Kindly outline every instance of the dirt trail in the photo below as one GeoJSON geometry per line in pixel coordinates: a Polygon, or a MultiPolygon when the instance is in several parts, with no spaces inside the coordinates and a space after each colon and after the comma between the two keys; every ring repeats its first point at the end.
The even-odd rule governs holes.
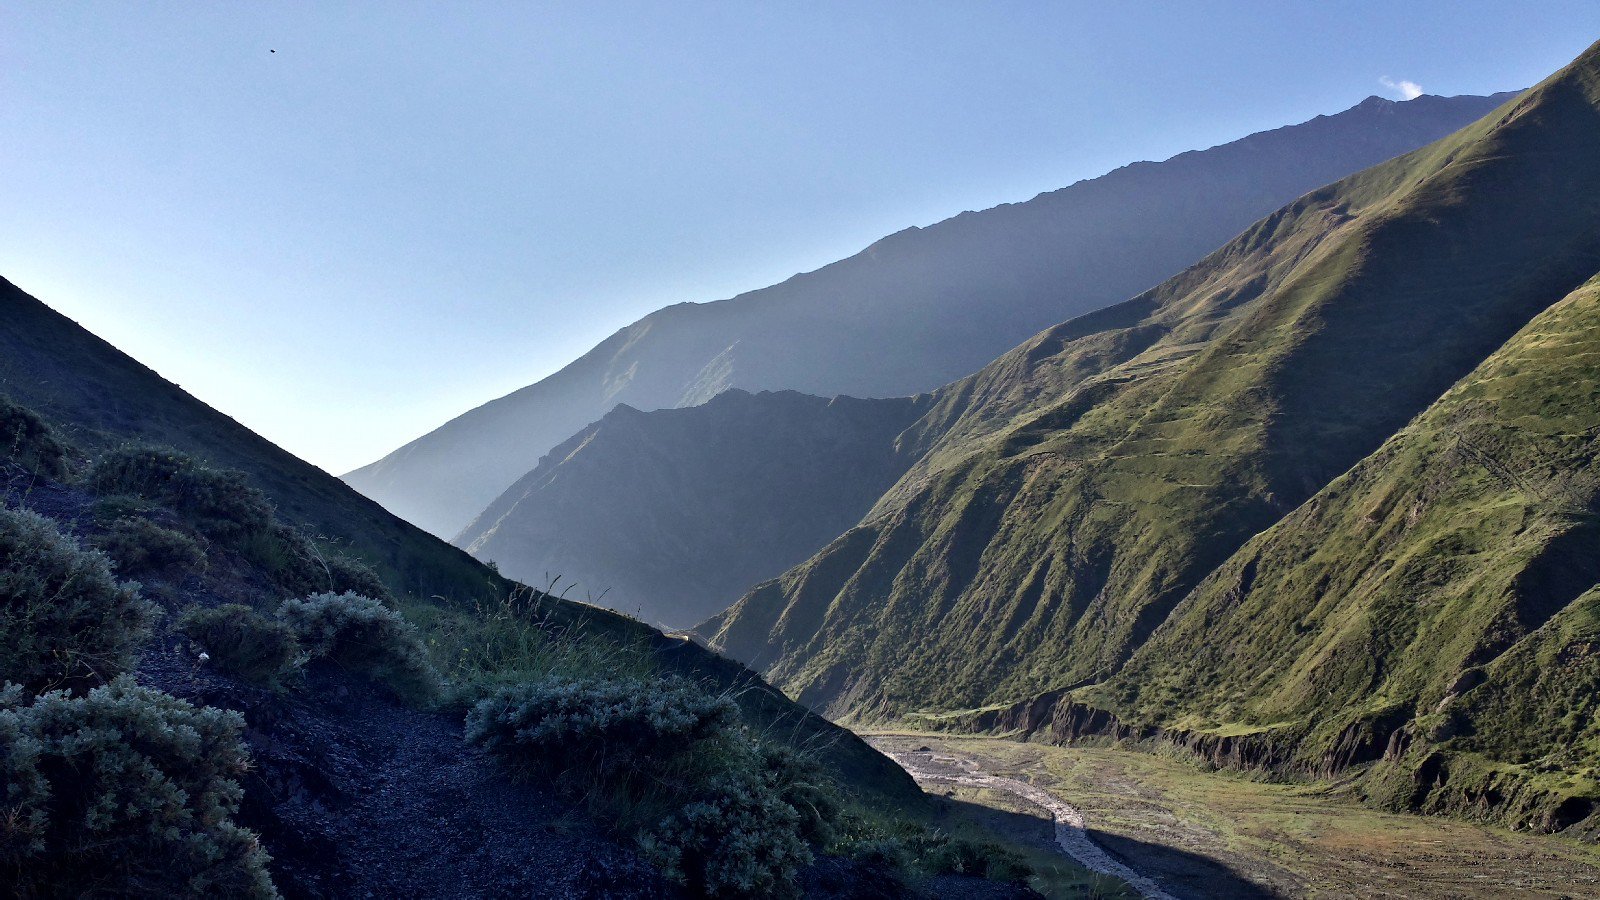
{"type": "Polygon", "coordinates": [[[965,757],[929,751],[906,751],[875,742],[875,746],[903,767],[921,784],[933,783],[996,790],[1012,794],[1049,812],[1054,822],[1056,842],[1063,852],[1090,870],[1122,879],[1149,900],[1177,900],[1154,880],[1135,871],[1112,856],[1089,837],[1083,816],[1078,810],[1035,785],[1018,779],[983,772],[975,760],[965,757]]]}

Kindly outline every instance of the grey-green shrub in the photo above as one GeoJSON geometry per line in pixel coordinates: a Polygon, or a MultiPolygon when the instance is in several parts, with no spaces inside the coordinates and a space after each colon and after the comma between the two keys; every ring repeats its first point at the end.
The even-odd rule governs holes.
{"type": "Polygon", "coordinates": [[[77,698],[61,691],[47,693],[26,704],[23,692],[13,689],[0,696],[0,772],[6,813],[0,820],[0,883],[9,895],[49,897],[104,896],[216,896],[262,898],[277,896],[266,870],[268,860],[255,835],[233,822],[243,793],[236,780],[250,765],[240,737],[243,723],[238,713],[194,706],[124,677],[77,698]]]}
{"type": "Polygon", "coordinates": [[[414,627],[396,611],[371,598],[347,592],[342,594],[318,593],[301,600],[286,600],[279,609],[278,616],[288,626],[310,659],[324,659],[343,667],[355,670],[388,684],[400,697],[417,702],[434,698],[440,687],[439,677],[432,665],[414,627]]]}
{"type": "Polygon", "coordinates": [[[281,620],[270,619],[241,604],[225,604],[214,608],[195,607],[186,611],[177,623],[177,629],[207,653],[212,666],[251,682],[267,686],[277,686],[297,672],[302,660],[301,650],[293,630],[281,620]]]}
{"type": "Polygon", "coordinates": [[[795,756],[762,748],[745,729],[736,704],[727,696],[712,696],[682,678],[552,678],[503,689],[480,701],[467,715],[467,740],[497,752],[522,771],[553,773],[560,784],[620,833],[630,835],[665,874],[704,896],[786,896],[794,894],[796,870],[810,861],[807,835],[828,833],[830,807],[811,799],[808,774],[795,756]],[[790,803],[791,798],[808,806],[804,815],[790,803]]]}
{"type": "Polygon", "coordinates": [[[698,796],[640,835],[637,841],[644,856],[658,866],[666,876],[687,886],[693,894],[709,897],[786,897],[799,895],[794,880],[798,869],[810,863],[813,856],[800,836],[799,814],[759,778],[737,770],[710,780],[695,792],[698,796]]]}
{"type": "Polygon", "coordinates": [[[206,553],[198,541],[188,535],[140,517],[123,517],[114,520],[99,534],[92,538],[92,543],[116,563],[118,574],[127,577],[141,577],[197,573],[204,570],[207,560],[206,553]]]}
{"type": "Polygon", "coordinates": [[[207,534],[225,540],[237,540],[247,535],[266,531],[272,525],[273,513],[271,504],[262,492],[246,483],[241,473],[210,468],[178,450],[139,445],[131,445],[105,452],[92,463],[85,477],[86,487],[102,495],[128,495],[162,505],[185,517],[207,534]]]}
{"type": "Polygon", "coordinates": [[[738,708],[730,698],[712,696],[679,679],[571,678],[559,676],[500,690],[476,704],[467,717],[466,739],[505,756],[515,764],[585,780],[578,788],[585,791],[593,783],[635,777],[649,779],[678,756],[705,742],[723,739],[739,720],[738,708]]]}
{"type": "Polygon", "coordinates": [[[155,608],[140,597],[137,584],[116,582],[105,555],[82,549],[50,520],[26,510],[0,509],[0,680],[18,683],[33,693],[54,688],[80,689],[101,683],[130,668],[155,616],[155,608]]]}
{"type": "Polygon", "coordinates": [[[30,410],[15,404],[5,397],[0,396],[0,459],[10,460],[39,475],[58,480],[67,475],[67,447],[44,420],[30,410]]]}
{"type": "Polygon", "coordinates": [[[370,568],[359,562],[333,553],[326,553],[301,529],[274,521],[266,530],[248,536],[239,544],[244,556],[259,565],[280,589],[289,595],[300,596],[321,592],[340,594],[353,593],[390,603],[394,601],[387,587],[370,568]]]}

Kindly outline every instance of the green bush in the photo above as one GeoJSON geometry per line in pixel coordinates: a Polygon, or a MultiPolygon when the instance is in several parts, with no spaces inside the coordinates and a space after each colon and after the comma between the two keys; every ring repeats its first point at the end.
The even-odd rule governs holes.
{"type": "Polygon", "coordinates": [[[805,838],[829,834],[837,807],[829,788],[815,781],[821,774],[792,753],[760,746],[744,727],[736,704],[726,696],[711,696],[683,679],[555,678],[503,689],[478,703],[467,716],[467,740],[497,752],[520,771],[556,774],[558,784],[586,801],[596,816],[637,841],[642,851],[669,876],[705,896],[793,895],[796,870],[811,860],[805,838]]]}
{"type": "Polygon", "coordinates": [[[323,659],[381,680],[403,698],[414,701],[431,700],[440,688],[439,678],[414,628],[397,612],[377,600],[352,593],[319,593],[301,600],[285,600],[277,614],[290,629],[310,659],[323,659]]]}
{"type": "Polygon", "coordinates": [[[124,517],[112,521],[103,532],[91,539],[95,546],[115,561],[118,573],[124,576],[141,577],[184,574],[203,571],[207,560],[205,552],[195,539],[181,532],[161,526],[147,519],[136,517],[124,517]]]}
{"type": "Polygon", "coordinates": [[[140,597],[137,584],[117,582],[103,553],[82,550],[50,520],[28,511],[0,509],[0,675],[34,692],[55,688],[80,689],[98,684],[130,668],[155,616],[155,608],[140,597]]]}
{"type": "Polygon", "coordinates": [[[467,716],[467,740],[503,754],[514,764],[580,781],[574,787],[584,792],[595,784],[633,778],[649,781],[682,754],[707,741],[722,739],[739,719],[738,707],[727,697],[713,697],[681,680],[585,679],[554,677],[539,682],[504,689],[478,703],[467,716]]]}
{"type": "Polygon", "coordinates": [[[811,862],[811,853],[799,834],[799,815],[760,779],[737,772],[713,779],[696,792],[701,796],[687,803],[637,839],[643,855],[657,865],[667,877],[685,885],[695,895],[711,897],[794,896],[798,894],[794,881],[797,870],[811,862]]]}
{"type": "Polygon", "coordinates": [[[268,859],[254,834],[233,823],[243,793],[236,780],[250,765],[241,740],[242,720],[236,712],[200,708],[121,678],[76,699],[63,691],[46,693],[23,706],[22,692],[12,689],[0,697],[0,775],[4,788],[5,815],[0,818],[0,881],[16,896],[195,896],[276,897],[266,866],[268,859]]]}
{"type": "Polygon", "coordinates": [[[302,654],[293,630],[282,621],[270,619],[241,604],[226,604],[213,608],[194,607],[186,611],[177,624],[177,629],[210,655],[210,663],[221,670],[261,685],[276,686],[295,673],[302,661],[302,654]]]}
{"type": "Polygon", "coordinates": [[[287,594],[299,596],[322,592],[339,594],[353,593],[390,603],[394,601],[387,587],[370,568],[359,562],[334,554],[326,553],[301,529],[274,521],[267,529],[246,537],[239,545],[243,555],[262,568],[275,584],[287,594]]]}
{"type": "Polygon", "coordinates": [[[54,430],[42,419],[30,410],[16,405],[7,398],[0,396],[0,459],[10,460],[39,475],[58,480],[67,475],[67,447],[55,434],[54,430]]]}
{"type": "Polygon", "coordinates": [[[916,876],[954,874],[1005,882],[1025,881],[1035,873],[1024,857],[1001,844],[954,836],[909,819],[883,821],[847,813],[840,817],[831,851],[865,863],[916,876]]]}
{"type": "Polygon", "coordinates": [[[585,631],[583,624],[560,623],[547,614],[547,597],[521,586],[494,599],[469,605],[409,604],[405,611],[424,633],[432,657],[448,679],[458,700],[468,706],[494,690],[541,679],[554,673],[588,677],[643,677],[653,672],[642,636],[634,643],[618,640],[615,636],[585,631]]]}
{"type": "Polygon", "coordinates": [[[262,492],[246,484],[241,473],[211,469],[185,454],[176,450],[134,445],[109,451],[94,460],[84,480],[89,489],[103,495],[128,495],[165,506],[192,522],[207,535],[230,541],[266,531],[272,525],[273,515],[271,504],[262,492]]]}

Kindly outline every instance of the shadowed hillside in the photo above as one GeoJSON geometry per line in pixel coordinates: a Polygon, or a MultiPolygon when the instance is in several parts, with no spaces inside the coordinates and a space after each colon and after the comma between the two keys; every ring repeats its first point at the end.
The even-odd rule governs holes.
{"type": "MultiPolygon", "coordinates": [[[[446,609],[475,611],[499,605],[517,587],[463,552],[393,516],[334,477],[284,451],[195,398],[10,283],[0,280],[0,393],[43,416],[84,451],[99,452],[132,441],[176,448],[211,465],[241,471],[245,482],[265,493],[282,522],[305,529],[324,549],[374,566],[396,595],[425,607],[436,603],[446,609]]],[[[902,771],[850,734],[798,709],[738,664],[605,609],[543,597],[538,607],[550,626],[579,633],[599,646],[627,646],[645,654],[651,667],[693,675],[726,690],[740,690],[740,702],[753,719],[806,736],[826,749],[831,767],[869,790],[881,788],[905,800],[916,792],[902,771]]]]}
{"type": "Polygon", "coordinates": [[[771,578],[808,557],[857,521],[905,470],[912,458],[898,452],[895,437],[921,413],[924,404],[918,399],[859,400],[842,396],[831,400],[788,392],[753,395],[733,389],[698,407],[644,413],[623,405],[559,446],[458,535],[455,542],[480,559],[495,561],[503,574],[540,586],[558,575],[579,595],[670,628],[686,628],[727,607],[752,585],[771,578]]]}
{"type": "Polygon", "coordinates": [[[623,402],[639,410],[696,405],[727,389],[794,390],[821,396],[892,397],[927,391],[972,373],[1041,328],[1130,297],[1191,264],[1260,217],[1305,192],[1439,138],[1483,115],[1509,97],[1424,97],[1401,103],[1373,97],[1344,112],[1156,163],[1141,162],[1039,197],[892,234],[846,260],[722,302],[669,306],[623,329],[557,374],[469,412],[344,478],[393,512],[440,536],[452,536],[558,444],[623,402]]]}

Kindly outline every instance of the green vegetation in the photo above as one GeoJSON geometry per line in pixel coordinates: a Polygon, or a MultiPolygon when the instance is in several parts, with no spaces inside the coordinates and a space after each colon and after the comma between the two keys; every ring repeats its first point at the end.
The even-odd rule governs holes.
{"type": "Polygon", "coordinates": [[[0,459],[11,461],[38,475],[58,480],[65,478],[68,473],[68,449],[48,423],[32,411],[17,405],[4,396],[0,396],[0,459]]]}
{"type": "Polygon", "coordinates": [[[433,699],[440,691],[440,680],[415,629],[399,613],[374,599],[351,593],[320,593],[301,600],[286,600],[276,614],[293,635],[310,660],[324,660],[384,682],[403,698],[418,703],[433,699]]]}
{"type": "MultiPolygon", "coordinates": [[[[983,771],[1023,778],[1078,808],[1099,841],[1139,871],[1158,877],[1176,896],[1222,898],[1249,896],[1414,898],[1418,900],[1496,900],[1512,897],[1546,900],[1594,896],[1600,889],[1600,849],[1593,842],[1555,839],[1442,817],[1393,813],[1357,801],[1343,781],[1270,779],[1244,773],[1211,771],[1186,752],[1154,753],[1093,746],[1064,747],[991,738],[906,734],[873,737],[874,745],[902,750],[930,745],[938,754],[972,758],[983,771]]],[[[1033,808],[1006,803],[1010,796],[962,789],[956,793],[962,811],[1016,821],[1019,814],[1039,815],[1033,808]]],[[[1050,898],[1094,896],[1091,885],[1050,884],[1035,880],[1031,884],[1050,898]]],[[[1099,895],[1137,897],[1100,885],[1099,895]]],[[[1037,834],[1049,834],[1044,818],[1038,817],[1037,834]]]]}
{"type": "Polygon", "coordinates": [[[184,575],[203,571],[208,560],[200,542],[183,532],[167,528],[141,517],[122,517],[114,520],[103,531],[92,538],[92,543],[114,561],[119,575],[137,578],[184,575]]]}
{"type": "Polygon", "coordinates": [[[256,684],[277,687],[298,672],[305,659],[293,630],[281,620],[268,618],[241,604],[226,604],[212,608],[195,607],[186,611],[175,627],[209,656],[211,664],[224,671],[256,684]]]}
{"type": "Polygon", "coordinates": [[[847,818],[836,849],[845,855],[904,873],[913,878],[954,874],[1007,882],[1026,882],[1034,873],[1034,869],[1018,851],[994,840],[957,836],[910,819],[856,815],[847,818]]]}
{"type": "Polygon", "coordinates": [[[156,612],[140,595],[136,584],[116,582],[104,555],[82,549],[50,520],[29,511],[0,509],[0,672],[32,693],[57,688],[81,689],[97,684],[131,668],[156,612]]]}
{"type": "Polygon", "coordinates": [[[578,678],[603,676],[645,678],[657,670],[643,634],[621,639],[603,629],[587,630],[585,620],[567,621],[554,614],[558,600],[527,588],[520,588],[493,602],[480,602],[466,608],[427,603],[407,603],[402,609],[407,618],[416,623],[435,665],[450,687],[455,702],[468,706],[497,689],[535,681],[553,673],[578,678]]]}
{"type": "Polygon", "coordinates": [[[0,694],[0,781],[5,787],[5,815],[0,820],[0,883],[17,896],[221,896],[268,898],[277,896],[266,870],[267,858],[253,833],[233,823],[243,794],[237,780],[249,765],[240,737],[243,722],[237,713],[194,706],[123,678],[76,698],[61,690],[24,701],[15,686],[0,694]]]}
{"type": "Polygon", "coordinates": [[[801,836],[802,815],[788,800],[802,800],[813,833],[829,827],[823,817],[827,807],[814,802],[821,788],[804,774],[790,772],[791,757],[763,752],[743,725],[738,707],[730,697],[711,695],[680,679],[643,680],[629,679],[577,680],[560,677],[502,690],[478,703],[467,717],[467,739],[501,754],[523,773],[556,773],[558,782],[622,834],[634,838],[644,853],[668,876],[704,896],[794,896],[796,871],[812,858],[801,836]]]}
{"type": "Polygon", "coordinates": [[[1512,817],[1524,827],[1566,827],[1600,809],[1592,782],[1600,741],[1587,730],[1583,687],[1570,694],[1536,668],[1556,662],[1587,686],[1586,615],[1572,604],[1600,580],[1594,480],[1597,392],[1592,288],[1600,247],[1600,46],[1490,117],[1444,141],[1312,193],[1267,218],[1184,274],[1131,301],[1051,330],[938,396],[916,433],[926,454],[863,522],[810,561],[755,591],[708,626],[728,653],[767,664],[768,678],[801,700],[862,721],[1003,704],[1059,740],[1123,726],[1125,735],[1163,735],[1220,764],[1329,771],[1374,764],[1373,801],[1512,817]]]}
{"type": "Polygon", "coordinates": [[[173,449],[142,445],[128,445],[98,455],[83,478],[87,488],[103,496],[123,495],[167,507],[193,523],[207,536],[226,541],[237,541],[246,536],[267,531],[273,522],[273,508],[263,493],[245,483],[242,473],[210,469],[186,454],[173,449]]]}

